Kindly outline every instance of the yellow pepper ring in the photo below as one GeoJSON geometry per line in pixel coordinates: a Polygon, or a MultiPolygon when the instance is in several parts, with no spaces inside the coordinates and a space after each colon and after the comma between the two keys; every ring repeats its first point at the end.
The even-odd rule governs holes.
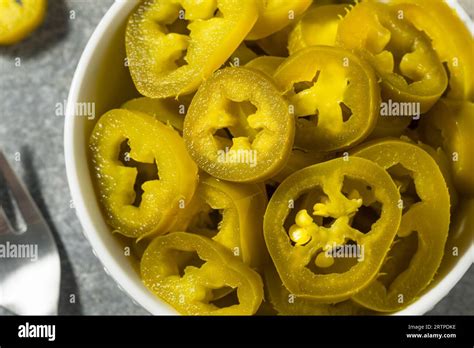
{"type": "Polygon", "coordinates": [[[400,165],[412,172],[415,189],[420,201],[410,206],[408,210],[402,215],[400,226],[397,232],[398,237],[405,237],[416,230],[419,241],[415,254],[409,263],[408,270],[398,275],[387,289],[382,282],[376,278],[365,288],[354,296],[353,300],[366,307],[377,311],[388,312],[399,310],[416,299],[417,295],[431,282],[441,262],[449,229],[450,217],[450,202],[448,190],[441,171],[433,158],[426,152],[416,145],[398,140],[386,140],[367,144],[354,151],[354,156],[370,160],[386,170],[395,166],[400,165]]]}
{"type": "Polygon", "coordinates": [[[260,276],[253,270],[219,243],[205,237],[194,234],[182,232],[175,232],[164,236],[157,237],[149,246],[144,253],[141,264],[141,276],[146,286],[154,293],[172,305],[182,313],[189,315],[252,315],[257,311],[263,299],[263,285],[260,276]],[[238,298],[238,304],[220,308],[211,303],[216,297],[216,290],[230,288],[235,290],[238,298]],[[186,254],[196,253],[201,265],[197,267],[192,258],[186,257],[186,254]],[[184,269],[182,276],[178,269],[181,265],[184,269]]]}
{"type": "Polygon", "coordinates": [[[178,211],[190,201],[197,184],[197,167],[187,153],[182,139],[176,131],[150,116],[141,112],[122,109],[116,109],[108,112],[100,118],[91,135],[89,145],[92,155],[92,164],[98,185],[99,196],[103,204],[108,223],[119,233],[129,237],[142,238],[152,234],[166,233],[177,217],[178,211]],[[155,165],[158,170],[158,179],[146,181],[141,185],[143,193],[139,206],[134,205],[136,194],[134,187],[138,172],[137,168],[124,165],[119,158],[121,145],[127,140],[131,150],[127,157],[141,163],[155,165]]]}
{"type": "Polygon", "coordinates": [[[130,17],[126,31],[126,48],[131,75],[136,87],[141,94],[151,98],[175,97],[195,91],[203,80],[208,77],[226,61],[239,45],[251,29],[257,19],[258,9],[255,1],[225,0],[192,2],[184,0],[151,0],[142,3],[130,17]]]}
{"type": "Polygon", "coordinates": [[[267,247],[284,285],[293,295],[310,298],[322,302],[337,302],[348,298],[363,288],[376,276],[394,238],[401,220],[401,211],[396,204],[400,198],[399,192],[388,173],[371,161],[351,156],[348,161],[340,158],[307,167],[292,174],[279,185],[270,200],[264,218],[264,235],[267,247]],[[380,216],[376,223],[372,224],[369,232],[364,233],[351,225],[351,218],[359,211],[363,200],[354,194],[344,195],[341,191],[346,178],[356,178],[373,187],[374,199],[382,204],[380,216]],[[368,251],[360,261],[345,272],[323,274],[313,272],[308,266],[315,255],[316,266],[329,267],[334,260],[324,254],[334,247],[345,245],[348,240],[353,241],[368,251]],[[283,227],[292,207],[291,202],[296,202],[299,197],[317,188],[321,189],[327,196],[327,200],[314,204],[313,216],[334,217],[334,222],[329,226],[318,225],[305,209],[299,210],[295,216],[295,223],[287,230],[283,227]]]}
{"type": "Polygon", "coordinates": [[[245,68],[225,68],[217,72],[201,85],[192,102],[185,119],[183,135],[187,149],[200,168],[220,179],[239,182],[260,182],[272,176],[284,167],[290,154],[294,136],[294,120],[289,112],[287,103],[270,79],[259,71],[245,68]]]}
{"type": "Polygon", "coordinates": [[[380,105],[380,91],[374,71],[366,62],[345,49],[326,46],[312,46],[298,51],[279,66],[273,77],[281,91],[285,92],[296,119],[296,131],[295,144],[304,149],[320,151],[334,151],[352,146],[360,142],[369,135],[375,125],[380,105]]]}
{"type": "Polygon", "coordinates": [[[398,102],[404,102],[419,103],[421,112],[426,112],[435,103],[445,90],[448,84],[448,80],[446,72],[428,37],[417,29],[408,21],[400,20],[396,11],[387,4],[371,2],[364,2],[356,4],[339,24],[336,43],[348,49],[354,50],[368,60],[382,80],[382,96],[386,99],[391,99],[398,102]]]}

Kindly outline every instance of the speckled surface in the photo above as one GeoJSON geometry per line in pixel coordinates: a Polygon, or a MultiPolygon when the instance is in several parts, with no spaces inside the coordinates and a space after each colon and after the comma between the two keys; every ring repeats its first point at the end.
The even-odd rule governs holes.
{"type": "MultiPolygon", "coordinates": [[[[105,273],[101,264],[93,254],[89,244],[82,234],[80,225],[70,204],[70,198],[65,171],[63,149],[63,132],[64,118],[56,115],[57,103],[63,103],[66,98],[75,68],[88,39],[103,15],[114,0],[50,0],[46,22],[33,36],[14,47],[0,49],[0,147],[13,164],[14,168],[24,180],[53,230],[60,249],[62,264],[61,296],[59,314],[114,315],[138,315],[147,313],[119,290],[114,281],[105,273]],[[75,303],[69,303],[70,294],[75,296],[75,303]]],[[[474,267],[469,271],[445,299],[438,304],[429,314],[474,314],[474,267]]],[[[473,17],[474,0],[461,1],[473,17]]],[[[8,313],[0,308],[0,314],[8,313]]]]}

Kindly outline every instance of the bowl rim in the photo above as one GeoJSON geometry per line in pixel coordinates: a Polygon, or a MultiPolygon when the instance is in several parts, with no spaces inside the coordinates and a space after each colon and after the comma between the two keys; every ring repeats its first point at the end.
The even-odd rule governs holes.
{"type": "MultiPolygon", "coordinates": [[[[74,108],[83,87],[83,81],[88,72],[95,50],[107,29],[111,26],[118,15],[128,11],[127,15],[136,5],[139,1],[115,0],[91,35],[77,65],[71,84],[67,101],[64,129],[64,149],[66,172],[68,183],[76,214],[81,225],[83,234],[89,242],[94,253],[103,265],[105,270],[123,292],[129,296],[134,303],[138,303],[142,308],[154,315],[174,315],[179,314],[174,311],[162,300],[157,297],[143,297],[144,285],[131,280],[115,259],[108,247],[99,237],[96,226],[86,208],[87,204],[82,193],[79,173],[76,165],[78,150],[78,134],[74,131],[77,117],[74,116],[74,108]]],[[[432,288],[426,292],[417,300],[402,310],[391,314],[393,315],[422,315],[429,311],[447,295],[464,275],[472,264],[474,256],[474,246],[471,242],[471,245],[446,275],[432,288]]],[[[456,0],[447,0],[448,5],[453,8],[472,34],[474,33],[474,23],[456,0]]]]}
{"type": "Polygon", "coordinates": [[[76,118],[74,114],[74,108],[82,90],[84,77],[87,73],[95,51],[106,30],[112,25],[116,17],[124,11],[128,11],[127,15],[136,5],[139,1],[116,0],[101,19],[87,43],[76,68],[71,84],[66,106],[64,133],[64,149],[66,172],[69,187],[76,214],[81,225],[83,234],[89,242],[95,255],[102,264],[104,270],[115,282],[122,291],[129,296],[132,301],[139,304],[143,308],[150,313],[164,315],[177,315],[165,302],[155,297],[153,299],[143,296],[144,285],[131,280],[115,260],[107,245],[99,237],[96,226],[87,210],[87,204],[81,190],[80,176],[76,165],[78,150],[78,135],[75,131],[76,118]]]}

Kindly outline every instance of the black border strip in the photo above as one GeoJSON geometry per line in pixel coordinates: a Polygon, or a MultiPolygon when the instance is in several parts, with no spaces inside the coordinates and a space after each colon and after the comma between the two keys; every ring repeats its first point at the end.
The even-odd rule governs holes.
{"type": "Polygon", "coordinates": [[[358,317],[167,317],[123,316],[81,316],[59,317],[24,317],[6,316],[0,318],[0,348],[32,345],[36,347],[44,346],[97,344],[130,345],[134,346],[172,344],[196,345],[201,344],[207,345],[214,344],[222,345],[235,344],[282,344],[294,346],[305,343],[315,346],[340,344],[354,346],[372,344],[387,346],[393,344],[398,345],[435,346],[440,345],[473,347],[474,340],[472,316],[402,316],[382,317],[378,316],[358,317]],[[33,325],[55,325],[55,341],[51,342],[44,338],[18,338],[19,327],[26,324],[33,325]],[[455,338],[436,338],[432,337],[410,338],[406,334],[456,334],[455,338]]]}

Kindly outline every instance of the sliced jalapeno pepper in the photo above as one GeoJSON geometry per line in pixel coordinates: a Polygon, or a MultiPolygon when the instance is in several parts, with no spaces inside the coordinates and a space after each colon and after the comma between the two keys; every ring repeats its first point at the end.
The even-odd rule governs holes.
{"type": "MultiPolygon", "coordinates": [[[[374,280],[365,288],[353,296],[353,300],[367,308],[383,312],[395,311],[403,308],[416,299],[420,293],[432,280],[441,262],[448,233],[450,218],[450,203],[448,190],[442,174],[438,166],[432,157],[418,146],[399,140],[384,140],[365,145],[354,152],[354,156],[369,159],[389,171],[398,185],[402,195],[401,205],[404,209],[397,238],[408,238],[412,233],[416,233],[418,240],[416,251],[409,263],[408,268],[398,275],[388,284],[384,281],[382,276],[374,280]],[[408,176],[412,177],[414,187],[406,180],[408,176]]],[[[381,274],[385,273],[382,267],[381,274]]]]}
{"type": "Polygon", "coordinates": [[[323,46],[314,46],[300,50],[286,60],[274,74],[274,78],[281,90],[286,92],[296,117],[296,131],[295,144],[300,147],[320,151],[332,151],[349,147],[363,140],[374,128],[380,105],[380,96],[377,82],[374,72],[368,64],[350,52],[339,48],[323,46]]]}
{"type": "Polygon", "coordinates": [[[392,7],[386,4],[369,2],[365,2],[356,4],[338,25],[337,42],[344,47],[356,50],[368,60],[382,79],[382,95],[384,99],[391,99],[398,102],[418,102],[422,113],[426,112],[445,91],[448,81],[446,73],[428,38],[407,21],[399,17],[392,7]]]}
{"type": "Polygon", "coordinates": [[[240,68],[226,68],[217,72],[201,85],[192,102],[184,123],[184,140],[189,152],[199,166],[211,175],[224,180],[244,182],[258,182],[270,177],[280,170],[285,164],[291,151],[294,135],[294,120],[288,110],[288,105],[272,82],[264,74],[252,69],[240,68]],[[225,137],[225,129],[231,138],[225,137]]]}
{"type": "Polygon", "coordinates": [[[396,204],[400,198],[397,188],[387,172],[373,162],[355,157],[340,158],[308,167],[296,172],[281,183],[270,200],[264,218],[264,236],[270,254],[285,286],[292,294],[326,303],[345,300],[364,287],[375,278],[399,226],[401,211],[396,204]],[[373,223],[359,223],[358,210],[376,209],[381,216],[373,223]],[[312,212],[297,205],[299,197],[312,193],[303,207],[312,206],[312,212]]]}
{"type": "Polygon", "coordinates": [[[308,46],[321,45],[335,46],[337,30],[339,23],[343,17],[348,11],[349,5],[328,5],[324,6],[317,6],[307,11],[294,27],[291,32],[288,39],[288,48],[290,55],[294,54],[295,52],[308,46]]]}
{"type": "Polygon", "coordinates": [[[121,106],[123,109],[140,111],[154,117],[158,120],[167,125],[171,125],[175,129],[181,133],[183,129],[184,117],[187,106],[174,99],[155,99],[144,97],[133,99],[128,101],[121,106]]]}
{"type": "Polygon", "coordinates": [[[265,0],[264,5],[260,10],[260,14],[258,19],[251,31],[246,38],[248,40],[257,40],[268,36],[279,31],[294,21],[296,17],[303,13],[311,4],[313,0],[265,0]]]}
{"type": "Polygon", "coordinates": [[[472,77],[474,74],[474,55],[472,35],[466,26],[451,7],[444,0],[390,0],[394,4],[394,8],[419,30],[427,34],[431,40],[434,49],[437,53],[441,61],[446,64],[449,71],[449,85],[446,96],[453,99],[462,99],[474,101],[474,81],[472,77]]]}
{"type": "Polygon", "coordinates": [[[265,244],[263,238],[263,217],[267,202],[265,191],[260,185],[235,183],[218,180],[205,174],[201,174],[200,181],[189,210],[183,209],[179,227],[174,225],[173,230],[180,230],[201,234],[214,240],[229,249],[235,256],[239,256],[243,262],[258,270],[268,258],[265,252],[265,244]]]}
{"type": "Polygon", "coordinates": [[[442,147],[446,152],[450,160],[452,173],[455,185],[458,191],[461,195],[474,196],[474,159],[472,155],[472,149],[474,149],[474,104],[466,101],[456,101],[443,98],[432,108],[426,118],[420,124],[422,131],[423,139],[428,143],[436,147],[442,147]]]}
{"type": "Polygon", "coordinates": [[[104,209],[107,221],[118,232],[129,237],[142,238],[152,234],[166,232],[175,219],[181,205],[190,201],[197,184],[197,167],[187,153],[182,139],[177,132],[150,116],[139,112],[116,109],[108,112],[99,119],[91,135],[89,145],[92,156],[92,165],[98,188],[100,200],[104,209]],[[132,162],[138,162],[145,165],[156,167],[158,172],[156,177],[139,185],[143,191],[140,204],[136,201],[137,195],[134,188],[137,182],[138,166],[132,162]],[[131,150],[120,159],[121,145],[127,142],[131,150]]]}
{"type": "Polygon", "coordinates": [[[170,304],[181,313],[189,315],[250,315],[256,312],[263,298],[263,285],[260,276],[238,258],[234,256],[224,247],[215,241],[199,235],[182,232],[174,232],[164,236],[157,237],[146,250],[141,261],[141,274],[144,283],[152,292],[170,304]],[[219,291],[227,292],[228,288],[236,291],[237,301],[225,303],[225,297],[220,299],[221,304],[216,303],[216,297],[220,297],[219,291]]]}
{"type": "Polygon", "coordinates": [[[0,3],[0,45],[9,45],[14,44],[22,40],[40,25],[43,20],[46,10],[47,4],[47,0],[23,0],[20,2],[16,0],[2,0],[0,3]]]}
{"type": "Polygon", "coordinates": [[[230,0],[209,0],[194,2],[183,0],[147,0],[140,5],[130,17],[126,32],[126,49],[132,78],[139,92],[147,97],[160,98],[175,96],[195,91],[203,79],[207,78],[227,60],[231,54],[240,44],[251,29],[257,19],[258,13],[257,1],[251,0],[246,1],[230,0]]]}
{"type": "Polygon", "coordinates": [[[275,268],[270,266],[265,269],[264,278],[269,300],[279,315],[358,315],[369,314],[371,311],[364,308],[349,300],[333,304],[322,304],[307,298],[298,297],[288,291],[282,282],[275,268]]]}

